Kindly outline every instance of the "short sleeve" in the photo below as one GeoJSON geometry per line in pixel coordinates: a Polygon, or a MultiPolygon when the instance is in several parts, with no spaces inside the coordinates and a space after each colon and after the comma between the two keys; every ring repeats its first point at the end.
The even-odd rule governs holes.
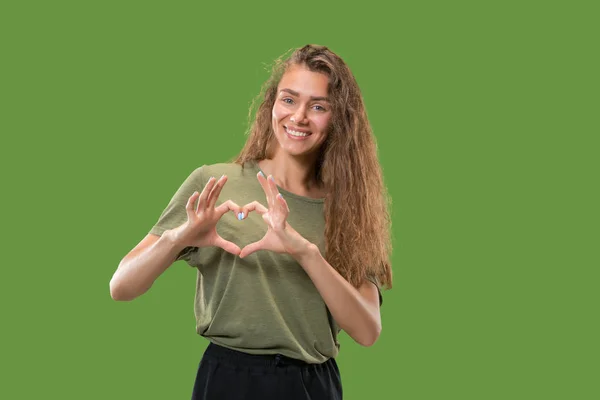
{"type": "Polygon", "coordinates": [[[376,276],[372,275],[367,275],[367,280],[368,280],[374,284],[377,288],[379,296],[379,302],[380,306],[382,305],[383,301],[383,299],[381,289],[381,285],[379,281],[376,276]]]}
{"type": "MultiPolygon", "coordinates": [[[[165,231],[179,227],[187,221],[187,214],[185,208],[189,197],[196,191],[201,192],[204,186],[204,181],[202,173],[202,167],[199,167],[190,174],[180,186],[171,199],[166,207],[162,212],[158,220],[148,233],[161,236],[165,231]]],[[[198,248],[192,247],[186,247],[178,256],[176,260],[184,260],[188,261],[191,254],[198,248]]]]}

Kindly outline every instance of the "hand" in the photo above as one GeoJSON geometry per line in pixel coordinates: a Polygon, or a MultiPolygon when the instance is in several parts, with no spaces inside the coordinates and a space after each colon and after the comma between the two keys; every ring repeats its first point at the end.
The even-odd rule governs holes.
{"type": "MultiPolygon", "coordinates": [[[[234,255],[240,255],[241,249],[237,245],[224,239],[217,233],[216,226],[220,218],[229,211],[234,211],[237,215],[244,210],[231,200],[227,201],[215,208],[216,202],[223,187],[228,178],[224,175],[218,180],[211,177],[205,186],[201,194],[194,192],[187,201],[186,210],[188,221],[179,227],[172,230],[175,241],[184,246],[201,247],[217,246],[234,255]],[[194,210],[194,204],[199,197],[199,202],[194,210]]],[[[244,214],[246,217],[247,213],[245,206],[244,214]]]]}
{"type": "Polygon", "coordinates": [[[306,250],[310,243],[305,239],[287,223],[287,218],[289,214],[289,208],[286,201],[278,191],[276,184],[271,174],[267,180],[260,171],[257,177],[265,193],[269,208],[265,208],[264,206],[257,202],[252,203],[252,209],[261,214],[268,227],[267,231],[264,237],[257,242],[249,244],[242,249],[239,255],[242,258],[247,256],[259,250],[269,250],[278,253],[285,253],[295,256],[306,250]]]}

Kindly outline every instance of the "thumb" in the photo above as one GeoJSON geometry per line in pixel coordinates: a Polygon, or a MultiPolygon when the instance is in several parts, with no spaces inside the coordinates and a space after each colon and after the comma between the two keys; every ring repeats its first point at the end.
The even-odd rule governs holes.
{"type": "Polygon", "coordinates": [[[239,255],[240,258],[243,258],[259,250],[265,249],[264,248],[264,239],[261,239],[260,241],[249,244],[242,249],[240,254],[239,255]]]}
{"type": "Polygon", "coordinates": [[[216,237],[214,245],[219,247],[232,254],[236,255],[240,255],[241,249],[235,244],[231,242],[226,240],[219,236],[216,237]]]}

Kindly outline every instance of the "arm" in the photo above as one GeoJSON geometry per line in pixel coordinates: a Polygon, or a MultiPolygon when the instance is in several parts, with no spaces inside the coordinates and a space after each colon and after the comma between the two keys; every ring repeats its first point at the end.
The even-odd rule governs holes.
{"type": "Polygon", "coordinates": [[[381,329],[381,319],[379,309],[379,291],[373,283],[366,281],[357,289],[339,274],[322,256],[317,246],[304,238],[287,223],[287,218],[289,211],[286,201],[278,191],[272,176],[267,179],[259,173],[257,177],[265,192],[269,205],[269,209],[257,203],[254,209],[261,214],[268,227],[266,234],[260,241],[248,245],[239,253],[242,258],[258,250],[268,250],[280,253],[287,253],[296,259],[312,280],[336,322],[343,329],[358,343],[365,346],[370,346],[378,339],[381,329]]]}
{"type": "Polygon", "coordinates": [[[185,247],[175,241],[169,229],[160,236],[150,234],[124,258],[120,263],[110,282],[110,294],[113,299],[119,301],[130,301],[138,297],[148,291],[156,279],[168,268],[174,263],[178,255],[185,247]]]}
{"type": "Polygon", "coordinates": [[[117,270],[110,281],[110,291],[112,299],[126,301],[132,300],[148,291],[156,279],[177,260],[190,253],[187,249],[217,246],[236,255],[240,252],[239,246],[225,240],[217,233],[216,226],[218,220],[226,213],[230,211],[239,212],[241,208],[229,200],[215,208],[215,204],[227,177],[223,176],[218,180],[211,177],[200,195],[196,190],[185,202],[189,185],[187,183],[193,181],[189,178],[182,186],[162,215],[156,227],[162,227],[154,233],[162,232],[162,236],[155,234],[149,234],[121,261],[117,270]],[[165,226],[177,226],[176,228],[163,230],[165,226]]]}
{"type": "Polygon", "coordinates": [[[358,289],[353,286],[336,271],[322,256],[316,245],[307,242],[306,249],[293,256],[308,274],[318,290],[335,320],[342,329],[358,343],[364,346],[369,346],[375,343],[379,336],[382,328],[381,323],[379,296],[378,288],[371,281],[365,281],[358,289]]]}

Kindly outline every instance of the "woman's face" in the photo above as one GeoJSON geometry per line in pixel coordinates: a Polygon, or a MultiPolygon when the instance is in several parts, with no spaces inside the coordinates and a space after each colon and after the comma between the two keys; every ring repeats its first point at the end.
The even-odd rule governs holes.
{"type": "Polygon", "coordinates": [[[272,113],[272,124],[280,149],[293,156],[315,155],[327,136],[332,114],[331,105],[328,99],[328,90],[329,78],[324,74],[311,71],[300,65],[293,65],[285,72],[280,81],[277,90],[277,95],[272,113]]]}

